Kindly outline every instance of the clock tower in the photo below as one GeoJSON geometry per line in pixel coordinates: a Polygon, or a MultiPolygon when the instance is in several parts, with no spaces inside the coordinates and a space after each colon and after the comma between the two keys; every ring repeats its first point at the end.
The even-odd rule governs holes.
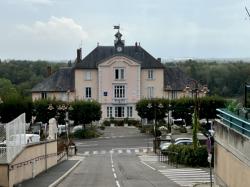
{"type": "Polygon", "coordinates": [[[115,35],[116,40],[115,38],[114,42],[115,50],[118,54],[119,53],[123,52],[125,43],[125,41],[121,39],[122,35],[119,31],[119,27],[118,26],[118,30],[116,34],[115,35]]]}

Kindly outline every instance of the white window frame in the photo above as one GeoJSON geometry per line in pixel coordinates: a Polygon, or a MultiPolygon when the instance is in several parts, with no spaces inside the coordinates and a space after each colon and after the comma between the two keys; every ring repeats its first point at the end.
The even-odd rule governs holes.
{"type": "Polygon", "coordinates": [[[114,68],[114,79],[117,80],[124,80],[125,78],[125,68],[114,68]]]}
{"type": "Polygon", "coordinates": [[[131,106],[127,106],[127,117],[129,118],[133,117],[133,107],[131,106]]]}
{"type": "Polygon", "coordinates": [[[150,86],[151,87],[147,87],[147,97],[150,98],[154,98],[154,87],[150,86]]]}
{"type": "Polygon", "coordinates": [[[48,97],[48,96],[47,92],[41,92],[41,98],[43,99],[47,99],[48,97]]]}
{"type": "Polygon", "coordinates": [[[112,116],[112,107],[107,107],[107,118],[111,118],[112,116]]]}
{"type": "Polygon", "coordinates": [[[124,85],[114,85],[114,98],[126,98],[126,86],[124,85]]]}
{"type": "Polygon", "coordinates": [[[85,74],[85,80],[91,80],[91,71],[86,71],[85,74]]]}
{"type": "Polygon", "coordinates": [[[85,87],[85,98],[92,98],[92,88],[90,87],[85,87]]]}
{"type": "Polygon", "coordinates": [[[148,72],[148,78],[149,80],[153,80],[154,78],[154,70],[153,69],[149,69],[148,72]]]}

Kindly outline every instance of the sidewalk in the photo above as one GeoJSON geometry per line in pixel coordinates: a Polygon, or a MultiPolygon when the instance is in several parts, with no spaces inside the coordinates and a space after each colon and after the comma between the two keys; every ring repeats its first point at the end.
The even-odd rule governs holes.
{"type": "Polygon", "coordinates": [[[40,174],[34,178],[23,182],[16,186],[25,187],[43,187],[48,186],[52,187],[57,185],[55,184],[58,184],[58,182],[64,179],[76,166],[80,164],[81,161],[80,158],[75,157],[77,158],[72,157],[71,159],[63,161],[57,165],[50,168],[47,171],[40,174]]]}

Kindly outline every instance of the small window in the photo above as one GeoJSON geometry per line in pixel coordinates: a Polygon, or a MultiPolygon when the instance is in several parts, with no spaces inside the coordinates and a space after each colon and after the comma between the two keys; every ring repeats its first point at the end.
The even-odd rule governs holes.
{"type": "Polygon", "coordinates": [[[106,90],[104,93],[103,91],[103,96],[108,96],[108,92],[106,90]]]}
{"type": "Polygon", "coordinates": [[[86,87],[85,90],[85,97],[87,98],[91,98],[91,87],[86,87]]]}
{"type": "Polygon", "coordinates": [[[47,99],[47,93],[46,92],[42,92],[41,95],[42,100],[43,99],[47,99]]]}
{"type": "Polygon", "coordinates": [[[153,78],[154,80],[154,72],[151,68],[149,71],[148,69],[148,79],[152,80],[153,78]]]}
{"type": "Polygon", "coordinates": [[[88,70],[85,74],[85,80],[91,80],[91,72],[89,71],[88,70]]]}

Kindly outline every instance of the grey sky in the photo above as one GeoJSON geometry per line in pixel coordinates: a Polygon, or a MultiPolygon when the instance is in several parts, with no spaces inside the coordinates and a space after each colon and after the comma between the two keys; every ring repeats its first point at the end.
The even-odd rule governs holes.
{"type": "Polygon", "coordinates": [[[113,25],[120,24],[123,37],[127,45],[133,45],[136,41],[155,57],[167,58],[246,58],[250,58],[250,19],[246,16],[245,6],[250,7],[250,1],[246,0],[131,0],[58,0],[0,0],[0,22],[1,26],[0,33],[0,59],[30,59],[63,60],[74,59],[76,55],[76,50],[80,45],[82,40],[84,56],[92,50],[96,46],[98,41],[102,45],[113,45],[114,35],[113,25]]]}

